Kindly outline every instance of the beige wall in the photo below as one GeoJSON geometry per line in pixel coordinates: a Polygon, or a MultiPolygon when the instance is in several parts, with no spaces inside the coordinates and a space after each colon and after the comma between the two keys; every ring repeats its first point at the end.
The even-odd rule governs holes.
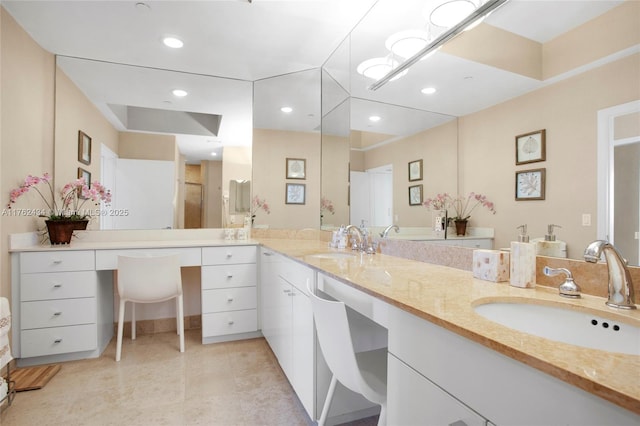
{"type": "Polygon", "coordinates": [[[267,224],[272,228],[320,228],[320,134],[259,129],[254,129],[253,138],[253,155],[254,161],[252,187],[252,194],[266,199],[271,208],[271,215],[258,211],[255,222],[258,225],[267,224]],[[303,180],[287,180],[285,172],[286,158],[306,158],[306,172],[307,178],[303,180]],[[295,205],[285,204],[285,183],[301,183],[306,185],[306,203],[302,205],[295,205]]]}
{"type": "Polygon", "coordinates": [[[209,203],[212,207],[211,214],[220,218],[220,214],[224,216],[223,222],[214,221],[219,227],[229,225],[231,221],[236,224],[243,223],[243,216],[235,215],[232,218],[229,214],[229,205],[227,201],[223,206],[222,203],[223,194],[228,202],[229,187],[231,180],[252,180],[252,148],[243,146],[229,146],[223,148],[223,153],[224,161],[221,162],[221,181],[218,181],[216,185],[220,191],[208,193],[210,198],[209,203]],[[214,209],[218,211],[214,213],[214,209]]]}
{"type": "MultiPolygon", "coordinates": [[[[54,57],[36,44],[17,24],[10,15],[0,7],[0,28],[1,34],[0,57],[1,70],[0,91],[1,114],[0,145],[0,190],[3,206],[7,203],[10,190],[18,186],[28,174],[41,175],[45,172],[53,173],[54,103],[54,86],[55,64],[54,57]]],[[[11,217],[3,214],[0,218],[0,296],[10,297],[10,273],[8,247],[8,234],[32,231],[38,226],[42,226],[42,220],[34,217],[11,217]]],[[[21,208],[43,208],[44,204],[28,193],[16,207],[21,208]]]]}
{"type": "Polygon", "coordinates": [[[120,158],[148,160],[153,160],[176,161],[176,147],[177,145],[175,136],[158,134],[130,132],[121,132],[120,135],[118,154],[120,158]]]}
{"type": "Polygon", "coordinates": [[[208,228],[219,228],[223,226],[223,209],[221,208],[222,198],[222,176],[223,174],[221,161],[202,161],[201,165],[203,169],[203,181],[205,185],[204,204],[204,216],[203,227],[208,228]]]}
{"type": "MultiPolygon", "coordinates": [[[[71,81],[62,70],[56,67],[55,112],[55,142],[54,159],[56,188],[74,180],[79,176],[79,167],[91,173],[91,181],[101,181],[101,158],[102,146],[105,145],[114,152],[118,154],[118,132],[104,117],[99,111],[71,81]],[[89,166],[78,161],[78,134],[80,130],[91,138],[91,160],[89,166]]],[[[90,222],[89,229],[100,229],[100,217],[96,216],[90,222]]]]}
{"type": "Polygon", "coordinates": [[[349,199],[350,181],[349,183],[350,151],[349,138],[334,136],[323,135],[321,151],[322,158],[321,185],[321,195],[334,206],[334,214],[327,211],[323,212],[322,224],[325,226],[337,226],[350,224],[350,215],[348,203],[349,199]]]}

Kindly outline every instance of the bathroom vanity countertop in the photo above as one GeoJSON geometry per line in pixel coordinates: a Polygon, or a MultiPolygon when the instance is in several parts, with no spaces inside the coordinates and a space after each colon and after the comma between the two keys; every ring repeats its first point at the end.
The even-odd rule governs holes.
{"type": "Polygon", "coordinates": [[[475,279],[471,272],[380,254],[370,255],[358,254],[353,257],[337,258],[320,258],[312,255],[340,250],[329,248],[327,242],[289,239],[258,239],[262,245],[309,266],[379,299],[544,372],[640,415],[640,356],[626,355],[579,347],[535,336],[507,328],[482,317],[473,310],[474,305],[495,301],[516,301],[526,297],[528,303],[572,305],[576,309],[613,317],[620,322],[640,326],[640,310],[631,311],[615,310],[606,307],[603,298],[587,295],[578,300],[561,299],[556,289],[541,286],[531,289],[512,287],[507,282],[497,283],[475,279]]]}

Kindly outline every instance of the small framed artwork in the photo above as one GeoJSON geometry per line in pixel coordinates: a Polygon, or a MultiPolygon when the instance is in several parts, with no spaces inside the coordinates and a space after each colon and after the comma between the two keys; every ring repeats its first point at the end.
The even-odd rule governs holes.
{"type": "Polygon", "coordinates": [[[423,179],[423,160],[422,159],[414,161],[408,163],[408,175],[409,181],[418,181],[423,179]]]}
{"type": "Polygon", "coordinates": [[[302,184],[286,183],[286,204],[305,204],[305,193],[306,185],[302,184]]]}
{"type": "Polygon", "coordinates": [[[534,169],[519,171],[515,173],[515,197],[516,201],[535,200],[545,200],[545,182],[546,168],[541,168],[539,169],[534,169]]]}
{"type": "Polygon", "coordinates": [[[86,134],[79,129],[78,136],[78,161],[89,166],[91,162],[91,138],[86,134]]]}
{"type": "MultiPolygon", "coordinates": [[[[79,179],[84,178],[86,185],[90,187],[91,183],[91,173],[88,171],[82,168],[78,168],[77,174],[77,178],[79,179]]],[[[84,199],[86,198],[82,196],[80,189],[79,191],[78,189],[79,195],[78,193],[79,198],[84,199]]]]}
{"type": "Polygon", "coordinates": [[[421,205],[423,200],[423,185],[421,184],[419,185],[409,186],[408,191],[409,189],[409,205],[412,206],[421,205]]]}
{"type": "Polygon", "coordinates": [[[304,159],[290,158],[286,158],[286,179],[306,179],[306,160],[304,159]]]}
{"type": "Polygon", "coordinates": [[[542,129],[515,137],[516,151],[516,165],[538,162],[546,160],[546,130],[542,129]]]}

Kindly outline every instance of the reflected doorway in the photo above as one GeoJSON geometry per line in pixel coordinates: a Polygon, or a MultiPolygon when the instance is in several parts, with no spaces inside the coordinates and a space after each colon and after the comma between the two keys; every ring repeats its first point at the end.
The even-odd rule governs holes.
{"type": "Polygon", "coordinates": [[[185,229],[197,229],[202,228],[203,204],[203,189],[202,184],[197,183],[185,182],[185,221],[184,225],[185,229]]]}
{"type": "Polygon", "coordinates": [[[352,171],[350,175],[351,179],[351,199],[350,222],[351,224],[380,227],[386,226],[393,223],[393,166],[391,164],[380,167],[369,169],[364,172],[360,172],[352,171]]]}

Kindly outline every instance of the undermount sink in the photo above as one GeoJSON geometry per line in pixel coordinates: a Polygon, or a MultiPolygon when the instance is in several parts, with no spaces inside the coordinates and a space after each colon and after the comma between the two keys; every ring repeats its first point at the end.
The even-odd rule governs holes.
{"type": "Polygon", "coordinates": [[[640,326],[635,326],[611,318],[573,309],[556,306],[534,304],[523,302],[489,302],[479,304],[474,307],[475,312],[484,317],[503,326],[537,336],[556,341],[583,347],[613,352],[640,356],[640,326]]]}
{"type": "Polygon", "coordinates": [[[321,253],[310,255],[309,256],[309,257],[322,259],[346,259],[351,258],[355,256],[355,254],[350,252],[330,252],[326,253],[321,253]]]}

